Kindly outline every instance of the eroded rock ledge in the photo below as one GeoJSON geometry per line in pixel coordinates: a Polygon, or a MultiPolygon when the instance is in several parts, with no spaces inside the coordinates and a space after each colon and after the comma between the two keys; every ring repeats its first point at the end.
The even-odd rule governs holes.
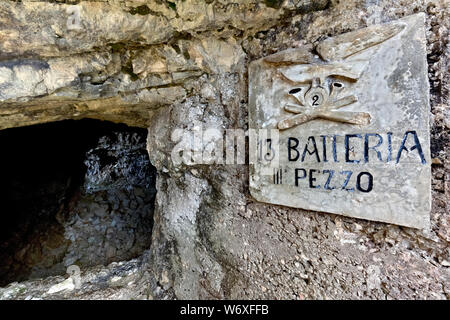
{"type": "Polygon", "coordinates": [[[175,2],[161,1],[92,1],[52,3],[45,1],[5,1],[0,4],[0,25],[0,89],[0,128],[19,126],[64,119],[89,117],[127,123],[136,126],[146,127],[154,109],[164,105],[169,105],[183,100],[189,92],[190,81],[206,73],[238,72],[236,65],[241,65],[245,55],[236,37],[249,36],[266,29],[301,11],[321,9],[328,5],[326,0],[306,1],[294,1],[280,6],[281,1],[216,1],[188,0],[175,2]],[[76,29],[70,26],[75,14],[78,20],[76,29]]]}

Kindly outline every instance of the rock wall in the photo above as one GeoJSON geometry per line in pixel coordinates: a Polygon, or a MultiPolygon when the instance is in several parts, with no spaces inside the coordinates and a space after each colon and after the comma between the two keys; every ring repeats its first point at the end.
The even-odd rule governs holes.
{"type": "Polygon", "coordinates": [[[0,129],[71,118],[99,118],[148,128],[148,149],[151,162],[158,169],[156,206],[151,250],[144,256],[137,282],[141,286],[134,297],[162,299],[177,298],[362,299],[449,299],[450,234],[449,197],[449,162],[448,53],[449,10],[447,1],[407,0],[403,1],[309,0],[261,1],[252,0],[118,1],[78,1],[80,20],[76,27],[68,27],[75,17],[69,3],[33,1],[3,1],[0,6],[0,129]],[[418,12],[426,13],[431,100],[433,176],[433,198],[430,230],[419,230],[255,202],[248,193],[248,168],[244,165],[175,165],[170,158],[175,143],[170,139],[174,128],[192,129],[197,126],[247,129],[247,66],[250,61],[284,49],[312,44],[325,38],[371,25],[397,19],[418,12]]]}

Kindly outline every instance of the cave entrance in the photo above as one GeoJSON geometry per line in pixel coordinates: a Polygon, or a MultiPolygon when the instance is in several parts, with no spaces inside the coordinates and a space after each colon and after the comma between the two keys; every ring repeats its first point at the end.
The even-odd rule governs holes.
{"type": "Polygon", "coordinates": [[[81,120],[70,120],[10,129],[0,131],[1,156],[0,161],[0,209],[2,221],[0,225],[0,287],[14,281],[21,281],[65,273],[69,264],[85,267],[132,259],[140,255],[150,247],[155,195],[156,169],[151,165],[146,149],[147,130],[98,120],[85,119],[81,120]]]}

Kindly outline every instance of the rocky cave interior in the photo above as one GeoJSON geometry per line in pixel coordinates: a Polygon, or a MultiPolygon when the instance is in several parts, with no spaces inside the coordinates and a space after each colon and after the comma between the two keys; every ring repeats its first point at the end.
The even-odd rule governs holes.
{"type": "Polygon", "coordinates": [[[68,120],[17,128],[0,130],[0,145],[2,149],[0,160],[0,193],[2,222],[0,226],[0,287],[12,282],[65,274],[68,266],[77,264],[80,268],[132,259],[140,255],[150,247],[155,195],[156,169],[151,165],[146,148],[147,130],[99,120],[84,119],[80,120],[68,120]]]}

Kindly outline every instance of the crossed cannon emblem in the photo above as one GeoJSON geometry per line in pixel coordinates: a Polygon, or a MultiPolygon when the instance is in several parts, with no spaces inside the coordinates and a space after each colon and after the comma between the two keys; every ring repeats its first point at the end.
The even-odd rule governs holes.
{"type": "Polygon", "coordinates": [[[285,82],[290,84],[288,95],[291,101],[282,106],[283,110],[293,115],[278,121],[277,125],[279,129],[287,129],[317,119],[323,119],[337,122],[360,125],[370,124],[371,118],[370,114],[365,112],[345,111],[339,109],[359,101],[357,96],[351,93],[351,88],[359,79],[368,64],[373,53],[377,51],[380,44],[396,35],[406,27],[402,22],[390,25],[372,26],[368,28],[337,36],[322,41],[314,47],[317,55],[312,54],[312,46],[285,50],[264,58],[265,62],[275,67],[278,75],[285,82]]]}
{"type": "Polygon", "coordinates": [[[307,122],[318,118],[328,120],[352,124],[364,125],[370,123],[370,114],[364,112],[342,111],[338,109],[351,104],[357,101],[357,97],[353,94],[343,97],[339,97],[339,93],[344,89],[345,85],[342,81],[332,81],[328,83],[323,83],[319,77],[315,77],[309,86],[298,86],[290,90],[288,94],[293,97],[296,103],[289,102],[284,106],[284,110],[295,115],[278,122],[278,129],[287,129],[307,122]]]}

